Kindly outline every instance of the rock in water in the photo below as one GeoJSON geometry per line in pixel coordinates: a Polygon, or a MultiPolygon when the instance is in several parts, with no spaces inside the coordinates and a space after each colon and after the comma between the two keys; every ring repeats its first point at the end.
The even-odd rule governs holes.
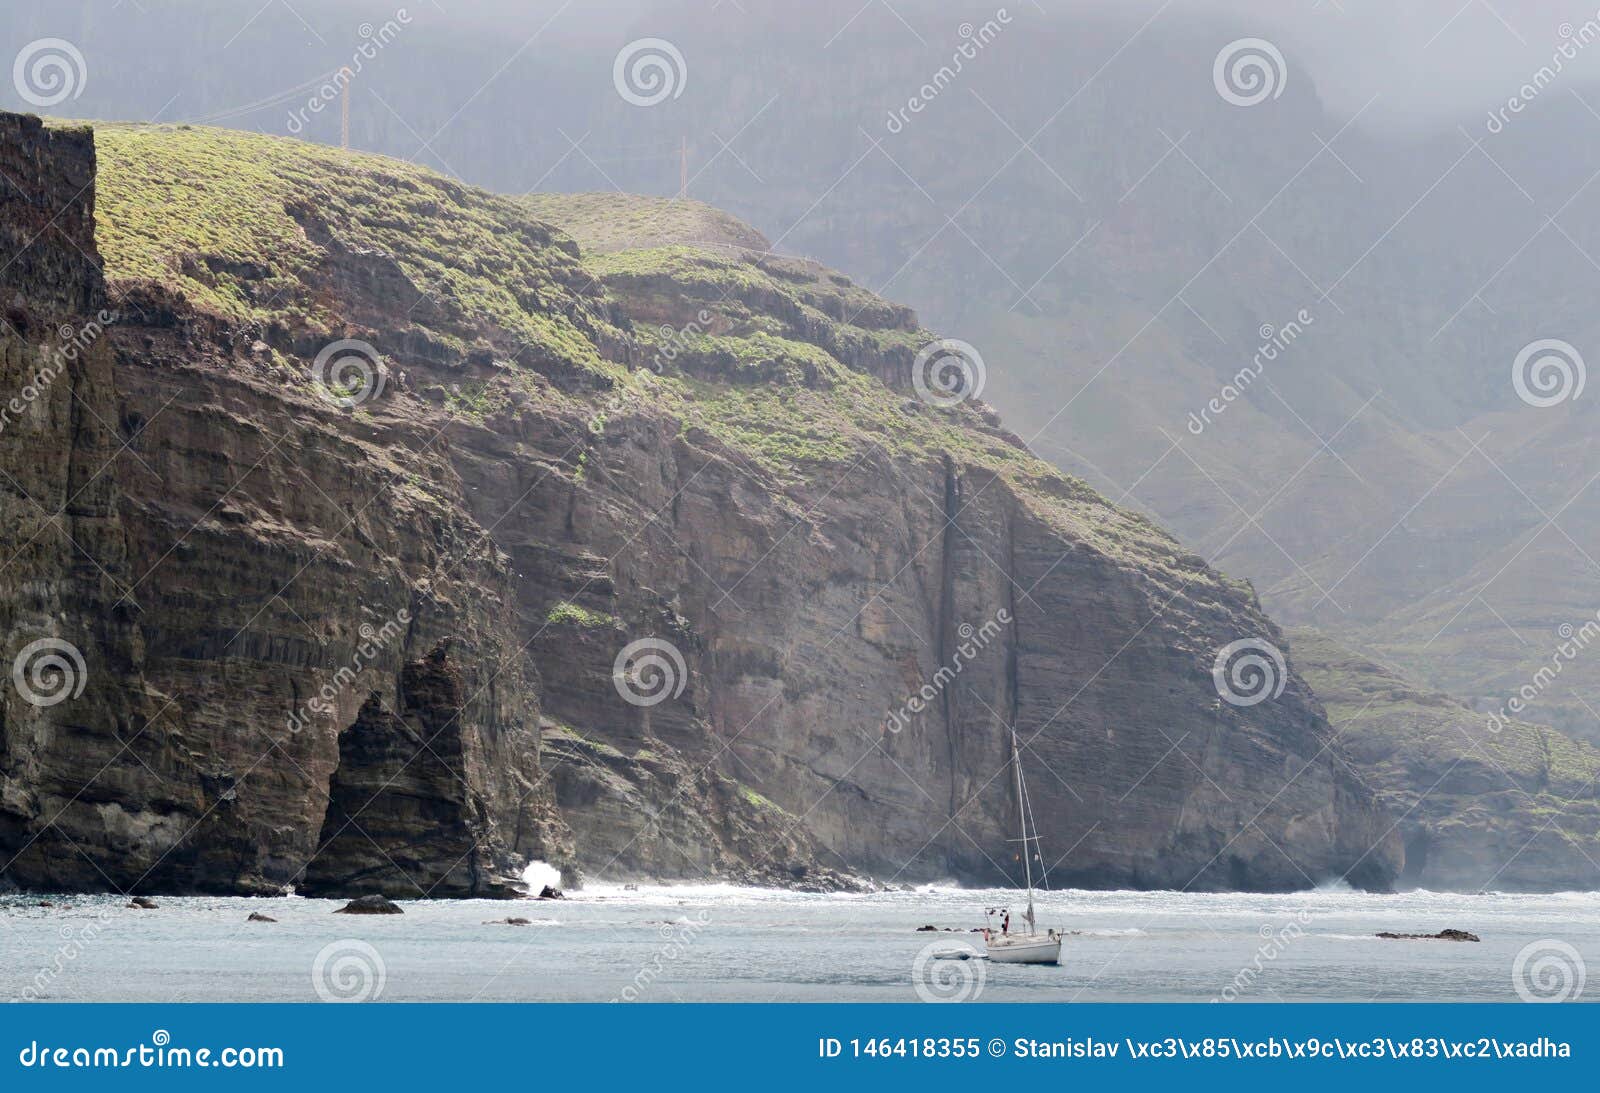
{"type": "Polygon", "coordinates": [[[341,914],[357,914],[374,915],[403,914],[402,908],[381,895],[373,894],[360,897],[349,901],[346,906],[334,912],[341,914]]]}
{"type": "Polygon", "coordinates": [[[131,909],[157,909],[158,905],[153,901],[145,897],[139,896],[131,897],[127,907],[131,909]]]}
{"type": "Polygon", "coordinates": [[[531,920],[525,918],[511,917],[498,920],[488,920],[483,924],[494,925],[502,924],[516,926],[526,926],[531,925],[531,920]]]}
{"type": "Polygon", "coordinates": [[[1379,939],[1400,940],[1442,940],[1464,942],[1478,942],[1482,939],[1473,933],[1453,928],[1447,928],[1435,934],[1412,934],[1388,932],[1381,932],[1376,935],[1379,939]]]}
{"type": "Polygon", "coordinates": [[[277,920],[269,916],[256,912],[251,912],[247,918],[247,922],[252,922],[275,923],[277,920]]]}
{"type": "Polygon", "coordinates": [[[558,900],[566,898],[563,891],[554,887],[546,884],[541,890],[537,898],[544,900],[558,900]]]}

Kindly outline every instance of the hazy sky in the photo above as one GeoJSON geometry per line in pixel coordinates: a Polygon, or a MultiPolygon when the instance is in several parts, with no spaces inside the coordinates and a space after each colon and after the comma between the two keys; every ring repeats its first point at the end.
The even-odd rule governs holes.
{"type": "MultiPolygon", "coordinates": [[[[667,37],[686,24],[791,43],[797,55],[818,50],[844,27],[861,34],[901,33],[902,21],[939,49],[960,21],[985,19],[1007,5],[1019,23],[1044,17],[1111,20],[1124,24],[1107,39],[1132,38],[1142,25],[1149,37],[1197,24],[1206,37],[1263,37],[1275,42],[1289,61],[1290,78],[1313,86],[1334,113],[1352,113],[1381,89],[1382,103],[1361,119],[1364,125],[1389,126],[1475,115],[1507,99],[1557,56],[1563,26],[1600,37],[1600,0],[293,0],[149,0],[113,5],[107,0],[6,0],[0,11],[0,40],[56,35],[75,41],[117,42],[130,21],[167,28],[179,40],[201,10],[213,26],[238,16],[244,48],[269,42],[268,27],[298,32],[300,18],[327,29],[386,19],[405,6],[422,35],[472,39],[491,72],[500,53],[508,66],[547,63],[551,51],[588,46],[602,51],[647,31],[667,37]]],[[[1563,59],[1560,95],[1600,78],[1600,40],[1563,59]]],[[[190,57],[196,72],[214,67],[218,58],[190,57]]],[[[303,69],[285,57],[285,73],[303,69]]],[[[98,70],[106,78],[116,70],[109,63],[98,70]]]]}
{"type": "MultiPolygon", "coordinates": [[[[1233,34],[1267,37],[1277,44],[1336,113],[1351,113],[1383,89],[1383,107],[1362,121],[1385,125],[1477,112],[1506,99],[1556,56],[1566,28],[1576,35],[1585,27],[1600,38],[1600,0],[1002,0],[809,0],[803,7],[828,34],[847,21],[863,29],[901,19],[929,35],[955,20],[985,15],[1008,4],[1015,15],[1096,16],[1126,21],[1130,36],[1139,26],[1172,27],[1191,19],[1221,23],[1233,34]]],[[[436,26],[444,22],[503,37],[509,50],[539,30],[552,39],[608,39],[637,26],[634,19],[703,20],[760,27],[780,11],[787,29],[797,17],[793,0],[416,0],[411,5],[421,21],[436,26]]],[[[1563,87],[1600,79],[1600,40],[1564,59],[1563,87]]],[[[320,0],[324,6],[346,3],[370,12],[391,6],[371,0],[320,0]]]]}
{"type": "MultiPolygon", "coordinates": [[[[892,17],[895,10],[914,27],[935,27],[943,16],[966,16],[1009,3],[1014,13],[1091,13],[1127,20],[1131,29],[1153,17],[1158,24],[1223,15],[1241,30],[1272,38],[1301,63],[1333,109],[1355,109],[1380,88],[1397,88],[1421,115],[1457,112],[1507,97],[1554,56],[1565,26],[1575,30],[1591,21],[1600,33],[1600,0],[1007,0],[1003,3],[974,3],[969,0],[846,0],[805,5],[837,9],[861,22],[892,17]]],[[[763,11],[790,7],[795,0],[704,0],[700,3],[653,3],[643,0],[437,0],[449,18],[487,29],[535,29],[549,21],[549,34],[615,35],[619,14],[670,11],[677,19],[698,9],[706,19],[763,19],[763,11]]],[[[1581,78],[1600,79],[1600,41],[1566,63],[1581,78]]],[[[429,8],[429,0],[418,0],[418,8],[429,8]]]]}
{"type": "Polygon", "coordinates": [[[1386,110],[1377,116],[1396,121],[1477,110],[1510,97],[1543,66],[1550,65],[1565,41],[1576,56],[1561,59],[1566,79],[1576,84],[1600,78],[1600,41],[1578,46],[1580,31],[1600,36],[1600,3],[1590,0],[1195,0],[1184,4],[1175,5],[1223,12],[1245,24],[1256,18],[1276,28],[1273,32],[1283,49],[1306,67],[1324,100],[1336,113],[1357,109],[1379,89],[1385,89],[1386,110]],[[1564,40],[1564,27],[1575,36],[1564,40]]]}

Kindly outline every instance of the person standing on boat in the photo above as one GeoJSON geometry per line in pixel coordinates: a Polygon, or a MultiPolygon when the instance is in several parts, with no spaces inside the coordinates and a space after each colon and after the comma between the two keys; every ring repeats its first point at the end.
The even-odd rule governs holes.
{"type": "Polygon", "coordinates": [[[1007,910],[1003,913],[1002,924],[1002,935],[1009,935],[1009,925],[1010,917],[1009,910],[1007,910]]]}

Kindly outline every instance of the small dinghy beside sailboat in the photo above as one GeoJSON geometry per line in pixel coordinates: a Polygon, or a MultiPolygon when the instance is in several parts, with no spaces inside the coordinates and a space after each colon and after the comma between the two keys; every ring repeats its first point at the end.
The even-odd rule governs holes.
{"type": "Polygon", "coordinates": [[[1040,932],[1036,924],[1032,877],[1032,865],[1039,841],[1023,779],[1017,734],[1014,727],[1011,732],[1012,755],[1019,812],[1021,854],[1024,864],[1026,892],[1026,907],[1019,930],[1012,931],[1009,908],[991,908],[986,911],[989,924],[984,931],[987,955],[993,963],[1059,964],[1062,935],[1053,927],[1040,932]],[[1001,915],[999,930],[995,929],[994,917],[1001,915]]]}

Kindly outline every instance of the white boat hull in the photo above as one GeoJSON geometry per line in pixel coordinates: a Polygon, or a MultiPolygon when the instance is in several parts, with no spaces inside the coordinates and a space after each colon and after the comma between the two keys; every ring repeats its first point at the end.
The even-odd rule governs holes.
{"type": "Polygon", "coordinates": [[[1045,935],[1010,935],[990,938],[986,945],[989,961],[997,963],[1043,964],[1059,964],[1061,941],[1059,936],[1045,935]]]}

